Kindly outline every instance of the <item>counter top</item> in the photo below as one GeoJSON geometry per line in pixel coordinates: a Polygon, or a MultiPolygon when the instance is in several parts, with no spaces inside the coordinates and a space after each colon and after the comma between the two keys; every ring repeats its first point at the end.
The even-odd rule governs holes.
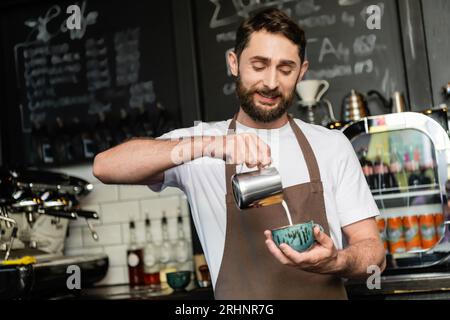
{"type": "Polygon", "coordinates": [[[350,299],[450,299],[450,271],[437,271],[433,272],[408,274],[390,275],[381,277],[379,289],[368,289],[366,282],[362,281],[346,281],[346,288],[350,299]]]}
{"type": "Polygon", "coordinates": [[[118,285],[100,286],[91,288],[83,289],[75,294],[68,294],[54,298],[54,300],[115,300],[213,300],[214,296],[212,288],[195,288],[191,290],[182,292],[175,292],[171,289],[160,290],[156,290],[149,287],[131,287],[127,284],[118,285]]]}
{"type": "MultiPolygon", "coordinates": [[[[380,283],[380,289],[368,289],[366,281],[349,280],[344,283],[350,300],[371,299],[450,299],[450,266],[445,269],[432,269],[427,272],[419,272],[406,274],[382,275],[380,283]]],[[[171,289],[157,291],[148,287],[131,287],[124,283],[123,285],[101,286],[83,289],[75,294],[68,293],[65,295],[59,296],[53,299],[72,299],[95,300],[97,299],[114,300],[213,300],[214,296],[212,288],[195,288],[191,290],[183,292],[175,292],[171,289]]]]}

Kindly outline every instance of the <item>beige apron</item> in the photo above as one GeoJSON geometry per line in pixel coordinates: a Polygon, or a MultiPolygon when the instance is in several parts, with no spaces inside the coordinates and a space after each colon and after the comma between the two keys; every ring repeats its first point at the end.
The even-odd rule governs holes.
{"type": "MultiPolygon", "coordinates": [[[[281,264],[266,248],[264,231],[287,225],[288,221],[284,209],[281,204],[241,211],[235,205],[232,192],[231,181],[232,175],[236,173],[236,164],[226,164],[226,178],[227,192],[226,196],[227,218],[225,245],[220,269],[215,289],[215,299],[347,299],[347,295],[341,278],[331,275],[324,275],[308,272],[281,264]]],[[[329,229],[324,202],[323,189],[318,166],[314,153],[306,138],[290,115],[289,120],[305,159],[311,182],[292,186],[284,188],[284,197],[291,213],[293,224],[311,221],[321,224],[329,237],[329,229]]],[[[229,130],[236,130],[236,115],[229,125],[229,130]]]]}

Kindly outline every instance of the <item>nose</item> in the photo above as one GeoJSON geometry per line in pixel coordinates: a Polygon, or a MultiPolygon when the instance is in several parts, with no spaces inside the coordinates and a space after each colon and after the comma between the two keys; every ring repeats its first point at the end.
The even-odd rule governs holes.
{"type": "Polygon", "coordinates": [[[266,72],[265,72],[263,84],[269,89],[272,90],[276,89],[278,86],[278,76],[276,68],[268,68],[266,72]]]}

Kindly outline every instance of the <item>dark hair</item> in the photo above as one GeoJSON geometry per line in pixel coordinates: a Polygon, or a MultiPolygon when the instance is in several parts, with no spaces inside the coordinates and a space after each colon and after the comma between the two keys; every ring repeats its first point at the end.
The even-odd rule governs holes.
{"type": "Polygon", "coordinates": [[[306,40],[304,30],[299,27],[289,16],[279,9],[273,8],[269,8],[256,13],[255,15],[244,20],[239,27],[237,31],[234,51],[237,56],[238,60],[248,44],[252,33],[262,30],[272,33],[281,34],[290,40],[298,46],[300,61],[304,61],[306,45],[306,40]]]}

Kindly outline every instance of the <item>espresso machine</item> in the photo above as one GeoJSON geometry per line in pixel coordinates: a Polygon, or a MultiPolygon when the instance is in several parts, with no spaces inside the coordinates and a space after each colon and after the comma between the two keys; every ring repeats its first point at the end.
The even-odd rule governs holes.
{"type": "Polygon", "coordinates": [[[0,298],[21,298],[25,296],[50,294],[58,289],[67,289],[67,268],[74,265],[79,267],[83,273],[83,284],[86,286],[102,279],[106,274],[108,267],[108,258],[105,254],[86,256],[63,256],[64,244],[70,222],[80,218],[85,220],[94,240],[100,240],[90,221],[99,219],[97,212],[80,209],[80,199],[91,192],[93,188],[92,184],[79,178],[53,172],[27,169],[11,169],[1,168],[0,173],[0,298]]]}

